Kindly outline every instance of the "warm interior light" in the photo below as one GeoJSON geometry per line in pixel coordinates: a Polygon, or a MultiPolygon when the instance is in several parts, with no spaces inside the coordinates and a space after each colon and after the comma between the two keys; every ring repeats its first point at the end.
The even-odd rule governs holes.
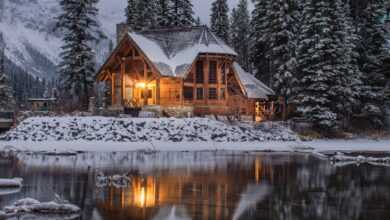
{"type": "Polygon", "coordinates": [[[144,89],[146,88],[150,89],[154,87],[154,84],[150,83],[151,84],[148,84],[144,82],[137,82],[136,84],[136,88],[140,89],[144,89]]]}
{"type": "Polygon", "coordinates": [[[146,83],[142,82],[137,82],[136,84],[136,88],[138,88],[142,89],[146,88],[146,83]]]}

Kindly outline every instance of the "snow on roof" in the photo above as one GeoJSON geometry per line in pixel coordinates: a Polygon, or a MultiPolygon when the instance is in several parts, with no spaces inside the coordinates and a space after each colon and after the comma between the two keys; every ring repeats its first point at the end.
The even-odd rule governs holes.
{"type": "Polygon", "coordinates": [[[274,91],[267,86],[259,80],[257,79],[251,74],[247,72],[236,62],[233,65],[239,81],[240,81],[243,88],[248,98],[259,99],[268,99],[268,96],[273,95],[275,95],[274,91]]]}
{"type": "Polygon", "coordinates": [[[176,29],[170,29],[152,30],[141,32],[130,32],[129,35],[132,39],[151,61],[162,75],[177,77],[184,77],[190,69],[192,64],[199,54],[203,53],[224,54],[236,56],[236,52],[227,45],[220,39],[213,34],[206,26],[176,29]]]}

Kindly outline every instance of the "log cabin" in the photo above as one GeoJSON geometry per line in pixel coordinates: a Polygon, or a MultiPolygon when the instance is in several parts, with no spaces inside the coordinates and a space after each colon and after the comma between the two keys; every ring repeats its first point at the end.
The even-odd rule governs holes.
{"type": "Polygon", "coordinates": [[[237,53],[224,42],[210,31],[208,27],[204,26],[185,28],[172,28],[151,30],[139,32],[129,32],[126,25],[119,24],[117,31],[118,42],[116,47],[97,73],[97,81],[106,83],[109,93],[109,109],[121,111],[133,108],[139,108],[158,107],[163,112],[173,114],[179,112],[187,112],[195,116],[214,115],[231,115],[259,120],[268,119],[272,114],[272,103],[268,101],[275,94],[272,90],[249,73],[243,70],[235,60],[237,53]]]}

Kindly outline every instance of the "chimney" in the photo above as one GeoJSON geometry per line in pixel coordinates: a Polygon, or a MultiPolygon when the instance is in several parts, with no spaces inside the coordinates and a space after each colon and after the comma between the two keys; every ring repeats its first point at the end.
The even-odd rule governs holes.
{"type": "Polygon", "coordinates": [[[129,31],[130,30],[128,25],[125,23],[120,23],[116,25],[117,29],[117,41],[118,45],[119,43],[122,39],[129,31]]]}

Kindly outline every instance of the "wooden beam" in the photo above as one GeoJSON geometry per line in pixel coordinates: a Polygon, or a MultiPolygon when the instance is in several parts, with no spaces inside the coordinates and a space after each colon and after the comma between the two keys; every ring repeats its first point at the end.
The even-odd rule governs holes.
{"type": "MultiPolygon", "coordinates": [[[[148,104],[148,91],[147,84],[143,90],[143,94],[144,100],[143,99],[144,103],[144,106],[147,106],[148,104]]],[[[143,77],[145,84],[147,81],[147,66],[145,61],[143,61],[143,77]]]]}
{"type": "Polygon", "coordinates": [[[121,95],[120,93],[121,97],[121,103],[119,104],[123,104],[124,102],[124,96],[125,84],[124,79],[125,79],[126,63],[127,62],[123,61],[121,63],[120,77],[121,95]]]}
{"type": "Polygon", "coordinates": [[[159,105],[160,105],[160,80],[159,76],[156,80],[156,104],[159,105]]]}
{"type": "Polygon", "coordinates": [[[184,106],[184,93],[183,95],[184,91],[184,80],[182,79],[180,79],[180,86],[181,84],[180,89],[180,100],[181,106],[184,106]]]}
{"type": "Polygon", "coordinates": [[[111,77],[112,81],[111,79],[111,91],[112,105],[115,105],[116,103],[116,85],[115,81],[116,79],[116,75],[115,73],[111,73],[112,76],[111,77]]]}

